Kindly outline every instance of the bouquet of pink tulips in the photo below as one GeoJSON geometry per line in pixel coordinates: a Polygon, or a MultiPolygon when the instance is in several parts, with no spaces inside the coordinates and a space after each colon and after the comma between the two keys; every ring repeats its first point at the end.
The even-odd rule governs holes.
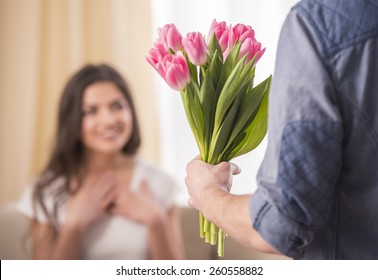
{"type": "MultiPolygon", "coordinates": [[[[267,129],[267,102],[271,76],[256,86],[253,85],[256,64],[266,50],[261,48],[261,44],[256,40],[254,30],[249,26],[241,24],[227,26],[225,22],[218,23],[215,19],[211,25],[207,39],[199,32],[188,33],[185,39],[173,24],[168,24],[158,29],[159,37],[146,58],[171,88],[180,92],[188,121],[199,149],[202,160],[212,164],[217,164],[223,161],[229,161],[256,148],[265,136],[267,129]]],[[[224,232],[209,221],[200,212],[200,236],[208,243],[214,244],[218,243],[218,256],[224,256],[224,232]]]]}

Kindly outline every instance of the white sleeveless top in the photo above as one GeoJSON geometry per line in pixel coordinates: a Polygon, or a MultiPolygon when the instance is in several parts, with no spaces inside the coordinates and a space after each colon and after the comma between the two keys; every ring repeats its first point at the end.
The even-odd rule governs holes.
{"type": "MultiPolygon", "coordinates": [[[[124,217],[115,215],[108,215],[103,217],[89,227],[84,236],[83,240],[82,257],[90,260],[99,259],[103,260],[108,259],[125,259],[140,260],[147,259],[148,251],[147,230],[146,226],[134,222],[124,217]]],[[[131,180],[130,185],[131,190],[138,190],[142,179],[146,180],[151,192],[163,208],[167,210],[174,205],[179,189],[176,183],[168,176],[155,166],[144,161],[138,158],[134,170],[131,180]]],[[[37,208],[35,213],[32,206],[32,198],[33,186],[31,185],[25,190],[18,203],[17,207],[20,212],[30,218],[34,218],[41,223],[48,223],[47,217],[43,214],[42,210],[37,208]]],[[[54,205],[52,193],[62,184],[63,180],[55,180],[50,188],[51,191],[47,192],[45,202],[48,212],[52,213],[54,205]]],[[[64,203],[58,210],[57,214],[59,226],[64,222],[66,205],[64,203]]]]}

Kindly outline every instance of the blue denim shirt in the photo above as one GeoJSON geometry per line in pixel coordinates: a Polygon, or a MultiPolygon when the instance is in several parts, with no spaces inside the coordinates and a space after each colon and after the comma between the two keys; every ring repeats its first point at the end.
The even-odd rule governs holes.
{"type": "Polygon", "coordinates": [[[378,0],[305,0],[298,3],[290,12],[283,26],[279,43],[274,77],[270,94],[268,148],[257,177],[258,187],[250,202],[250,213],[253,225],[263,238],[285,255],[299,259],[378,259],[378,0]]]}

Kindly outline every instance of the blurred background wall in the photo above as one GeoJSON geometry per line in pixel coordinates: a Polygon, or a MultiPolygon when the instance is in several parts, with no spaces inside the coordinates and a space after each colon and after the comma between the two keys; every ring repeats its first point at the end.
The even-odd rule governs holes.
{"type": "MultiPolygon", "coordinates": [[[[116,67],[126,78],[132,90],[139,118],[143,140],[140,154],[146,159],[156,163],[173,176],[182,187],[183,193],[180,202],[186,206],[187,199],[184,183],[186,163],[198,154],[196,146],[185,117],[179,94],[171,90],[145,60],[145,55],[152,46],[157,34],[157,28],[167,23],[175,23],[183,35],[192,31],[200,31],[206,36],[213,18],[235,25],[240,22],[255,28],[257,38],[267,49],[257,68],[256,83],[273,73],[276,48],[281,27],[287,13],[298,0],[112,0],[0,0],[0,206],[16,199],[30,180],[40,172],[46,163],[53,142],[58,102],[63,86],[71,74],[87,63],[109,63],[116,67]]],[[[233,193],[244,193],[253,191],[256,187],[255,176],[267,145],[265,140],[256,150],[235,160],[242,169],[242,174],[235,176],[233,193]]]]}

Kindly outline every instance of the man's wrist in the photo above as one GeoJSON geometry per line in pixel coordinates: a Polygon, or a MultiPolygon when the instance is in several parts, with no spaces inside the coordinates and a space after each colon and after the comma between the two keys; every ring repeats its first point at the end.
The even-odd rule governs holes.
{"type": "Polygon", "coordinates": [[[214,186],[210,187],[210,185],[204,193],[203,206],[202,214],[209,220],[215,223],[218,217],[221,217],[220,212],[223,211],[225,200],[229,199],[228,198],[231,194],[227,191],[225,187],[221,186],[214,186]]]}

